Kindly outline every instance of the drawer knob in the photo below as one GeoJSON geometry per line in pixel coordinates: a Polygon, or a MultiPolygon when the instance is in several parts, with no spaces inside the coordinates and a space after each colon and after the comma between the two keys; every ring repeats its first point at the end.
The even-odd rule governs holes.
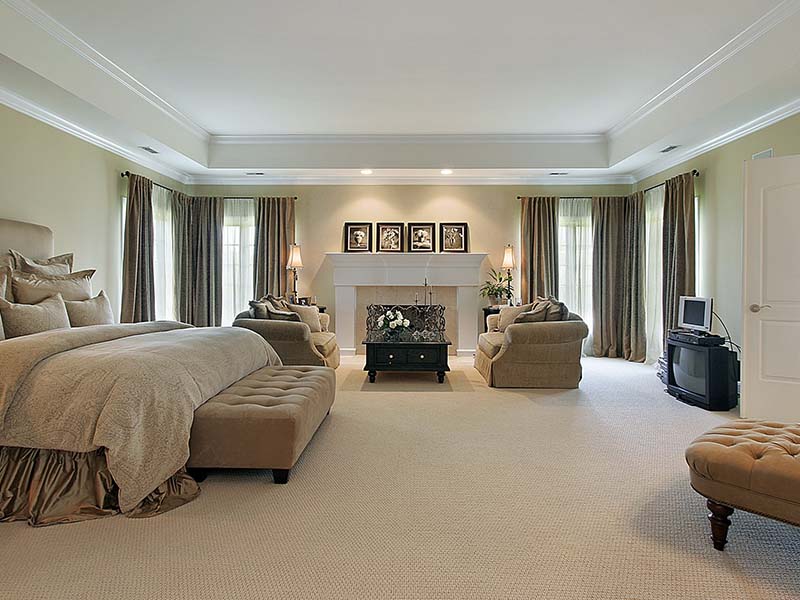
{"type": "Polygon", "coordinates": [[[393,359],[394,357],[393,353],[392,355],[391,353],[389,356],[389,359],[393,359]]]}
{"type": "Polygon", "coordinates": [[[425,357],[424,353],[423,355],[422,353],[420,356],[420,359],[424,359],[425,357]]]}

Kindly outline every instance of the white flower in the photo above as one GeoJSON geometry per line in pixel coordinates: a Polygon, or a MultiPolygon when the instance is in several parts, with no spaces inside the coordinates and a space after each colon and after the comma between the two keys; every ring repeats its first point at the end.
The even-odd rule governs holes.
{"type": "Polygon", "coordinates": [[[379,327],[382,327],[384,323],[384,318],[383,316],[379,316],[377,322],[379,327]]]}
{"type": "Polygon", "coordinates": [[[403,317],[402,313],[398,310],[396,313],[397,320],[398,319],[403,319],[403,317]]]}
{"type": "Polygon", "coordinates": [[[389,327],[392,329],[395,329],[397,325],[396,326],[396,322],[393,321],[389,323],[389,327]]]}
{"type": "Polygon", "coordinates": [[[410,321],[408,319],[404,319],[403,321],[403,325],[406,327],[408,327],[410,325],[410,321]]]}

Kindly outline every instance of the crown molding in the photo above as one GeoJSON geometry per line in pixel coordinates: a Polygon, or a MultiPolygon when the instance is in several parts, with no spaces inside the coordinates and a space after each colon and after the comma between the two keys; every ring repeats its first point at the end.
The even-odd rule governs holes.
{"type": "Polygon", "coordinates": [[[107,139],[83,128],[4,88],[0,87],[0,103],[71,135],[124,158],[182,183],[186,183],[188,175],[182,171],[175,169],[147,156],[142,156],[107,139]]]}
{"type": "Polygon", "coordinates": [[[650,163],[632,172],[632,177],[637,183],[653,175],[666,170],[767,127],[787,118],[800,113],[800,98],[791,102],[712,139],[650,163]]]}
{"type": "Polygon", "coordinates": [[[349,176],[306,176],[284,177],[227,175],[209,174],[189,175],[186,184],[192,185],[280,186],[285,185],[357,185],[361,186],[406,185],[464,186],[475,185],[546,185],[550,186],[577,185],[630,185],[636,182],[630,175],[618,175],[575,177],[551,177],[545,176],[523,177],[495,177],[421,176],[397,177],[349,176]]]}
{"type": "Polygon", "coordinates": [[[687,89],[702,78],[717,69],[731,58],[751,45],[775,27],[792,16],[800,10],[800,0],[784,0],[783,2],[764,15],[717,50],[629,115],[616,124],[606,133],[609,140],[617,137],[641,121],[687,89]]]}
{"type": "Polygon", "coordinates": [[[36,25],[52,37],[60,42],[84,60],[108,75],[167,116],[203,142],[208,143],[211,134],[116,64],[38,7],[29,0],[0,0],[36,25]]]}
{"type": "Polygon", "coordinates": [[[607,139],[606,134],[598,134],[417,134],[321,134],[282,134],[250,135],[212,135],[209,142],[213,145],[313,144],[463,144],[490,143],[503,144],[510,143],[533,144],[582,144],[605,143],[607,139]]]}

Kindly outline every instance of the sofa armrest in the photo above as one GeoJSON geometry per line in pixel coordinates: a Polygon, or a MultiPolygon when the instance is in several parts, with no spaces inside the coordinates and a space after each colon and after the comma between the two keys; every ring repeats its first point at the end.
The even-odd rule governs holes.
{"type": "Polygon", "coordinates": [[[320,313],[319,315],[321,327],[323,332],[327,332],[330,331],[330,322],[331,316],[327,313],[320,313]]]}
{"type": "Polygon", "coordinates": [[[567,320],[565,321],[557,321],[530,323],[517,323],[508,326],[505,331],[505,343],[510,345],[517,344],[556,344],[580,341],[587,337],[589,332],[586,323],[581,320],[567,320]]]}
{"type": "Polygon", "coordinates": [[[500,314],[488,314],[486,320],[487,332],[492,332],[497,330],[499,324],[500,314]]]}
{"type": "Polygon", "coordinates": [[[243,318],[245,319],[237,319],[233,322],[233,326],[246,328],[259,334],[268,342],[293,341],[304,341],[311,344],[311,331],[307,324],[300,322],[260,319],[243,318]]]}

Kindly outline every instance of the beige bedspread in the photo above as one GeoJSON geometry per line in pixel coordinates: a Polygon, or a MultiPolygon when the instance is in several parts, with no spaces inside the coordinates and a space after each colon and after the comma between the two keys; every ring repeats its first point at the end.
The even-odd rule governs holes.
{"type": "Polygon", "coordinates": [[[158,322],[137,324],[107,325],[50,331],[0,342],[0,445],[88,452],[105,447],[110,471],[119,488],[119,507],[126,512],[185,465],[189,455],[189,437],[195,409],[231,384],[263,366],[281,364],[276,352],[259,335],[242,328],[197,328],[174,322],[158,322]]]}

